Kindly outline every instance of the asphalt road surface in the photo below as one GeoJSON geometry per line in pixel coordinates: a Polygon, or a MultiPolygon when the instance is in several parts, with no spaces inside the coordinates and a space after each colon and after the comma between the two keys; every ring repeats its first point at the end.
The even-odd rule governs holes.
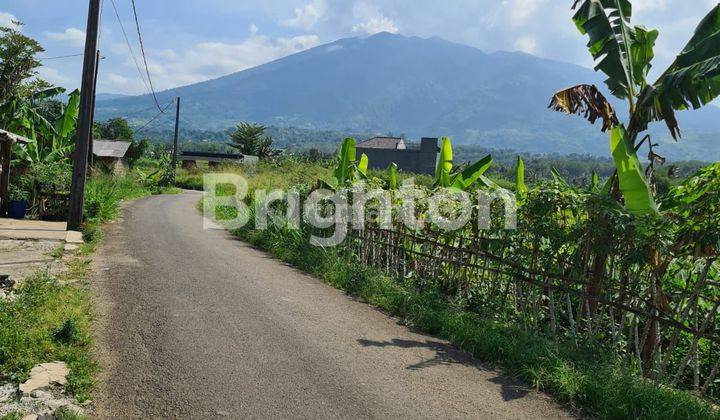
{"type": "Polygon", "coordinates": [[[153,196],[128,205],[121,220],[107,227],[105,239],[93,263],[93,284],[97,317],[98,352],[103,369],[96,398],[96,416],[102,418],[247,418],[560,418],[572,416],[550,399],[488,368],[439,339],[412,331],[394,319],[289,266],[219,230],[204,231],[196,205],[201,195],[187,192],[178,196],[153,196]]]}

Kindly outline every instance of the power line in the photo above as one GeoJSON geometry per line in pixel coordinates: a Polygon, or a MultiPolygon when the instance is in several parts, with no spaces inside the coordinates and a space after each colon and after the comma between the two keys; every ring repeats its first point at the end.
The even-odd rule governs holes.
{"type": "Polygon", "coordinates": [[[156,109],[155,105],[154,105],[147,108],[142,109],[125,113],[124,115],[120,116],[120,118],[127,118],[145,113],[154,109],[156,109]]]}
{"type": "MultiPolygon", "coordinates": [[[[137,130],[135,130],[135,134],[137,134],[141,132],[146,129],[146,128],[166,111],[170,106],[174,104],[175,100],[176,99],[172,99],[165,107],[166,108],[160,108],[160,112],[158,113],[154,116],[137,130]]],[[[155,127],[150,127],[153,128],[155,127]]]]}
{"type": "Polygon", "coordinates": [[[149,87],[144,75],[143,74],[129,38],[123,24],[116,5],[115,0],[111,0],[112,5],[116,17],[120,26],[123,35],[131,56],[135,64],[138,74],[144,85],[148,93],[151,93],[150,87],[149,87]]]}
{"type": "Polygon", "coordinates": [[[135,0],[131,0],[132,7],[137,31],[138,38],[147,76],[151,91],[155,102],[158,108],[164,114],[164,110],[161,109],[158,101],[156,95],[150,74],[143,42],[140,28],[139,21],[136,8],[135,0]]]}
{"type": "Polygon", "coordinates": [[[49,57],[43,57],[39,58],[40,61],[51,60],[68,58],[79,57],[84,55],[84,53],[79,53],[77,54],[65,55],[49,57]]]}

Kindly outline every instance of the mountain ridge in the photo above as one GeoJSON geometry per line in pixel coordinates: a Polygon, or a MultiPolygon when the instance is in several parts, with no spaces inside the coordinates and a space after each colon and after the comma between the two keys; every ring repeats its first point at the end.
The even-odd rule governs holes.
{"type": "MultiPolygon", "coordinates": [[[[501,51],[491,53],[436,37],[424,38],[382,33],[368,37],[339,39],[250,69],[194,84],[159,92],[158,99],[162,104],[179,95],[183,101],[183,125],[210,130],[223,130],[241,121],[252,121],[270,125],[319,130],[343,130],[357,132],[392,132],[412,137],[449,135],[458,143],[539,153],[587,153],[606,156],[608,152],[607,137],[581,118],[561,115],[547,110],[550,97],[556,90],[580,83],[592,83],[604,88],[601,75],[581,66],[537,57],[526,53],[501,51]]],[[[720,159],[720,147],[707,136],[720,130],[717,125],[720,109],[709,106],[704,110],[680,114],[681,127],[687,132],[691,148],[672,144],[661,125],[651,131],[672,157],[720,159]]],[[[137,113],[133,119],[138,123],[151,117],[153,112],[142,113],[152,102],[148,95],[98,100],[98,119],[137,113]]],[[[626,107],[622,102],[615,100],[620,116],[626,107]]]]}

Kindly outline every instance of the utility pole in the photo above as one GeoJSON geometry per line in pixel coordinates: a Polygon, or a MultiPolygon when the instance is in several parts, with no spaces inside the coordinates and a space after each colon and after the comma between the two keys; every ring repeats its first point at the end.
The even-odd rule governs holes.
{"type": "Polygon", "coordinates": [[[176,112],[175,127],[173,145],[172,165],[173,171],[173,176],[175,175],[177,164],[178,150],[179,128],[180,106],[180,97],[176,97],[176,112]]]}
{"type": "Polygon", "coordinates": [[[95,120],[95,108],[97,89],[98,74],[100,61],[101,59],[100,52],[98,49],[96,57],[96,64],[94,76],[93,89],[92,111],[91,124],[91,138],[89,143],[88,162],[88,167],[92,168],[94,161],[93,151],[94,141],[93,129],[95,120]]]}
{"type": "Polygon", "coordinates": [[[78,230],[82,222],[84,201],[84,191],[87,173],[87,162],[92,129],[92,110],[94,94],[95,71],[97,66],[97,52],[100,6],[100,0],[89,0],[88,16],[81,87],[80,109],[77,127],[77,134],[74,155],[74,160],[67,229],[72,230],[78,230]]]}

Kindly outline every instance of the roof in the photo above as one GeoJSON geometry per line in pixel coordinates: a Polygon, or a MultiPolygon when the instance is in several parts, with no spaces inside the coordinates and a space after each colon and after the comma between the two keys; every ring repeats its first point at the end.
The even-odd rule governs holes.
{"type": "Polygon", "coordinates": [[[127,152],[132,142],[126,141],[93,140],[93,154],[99,157],[104,157],[123,158],[127,152]]]}
{"type": "Polygon", "coordinates": [[[398,137],[374,137],[356,145],[356,148],[363,148],[384,149],[401,150],[405,150],[406,148],[405,144],[403,139],[398,137]]]}
{"type": "Polygon", "coordinates": [[[32,141],[31,140],[13,133],[0,129],[0,141],[8,141],[20,143],[29,143],[32,141]]]}
{"type": "Polygon", "coordinates": [[[201,152],[187,151],[183,151],[180,156],[187,157],[212,158],[221,158],[237,160],[241,159],[245,156],[242,154],[229,154],[223,153],[201,152]]]}

